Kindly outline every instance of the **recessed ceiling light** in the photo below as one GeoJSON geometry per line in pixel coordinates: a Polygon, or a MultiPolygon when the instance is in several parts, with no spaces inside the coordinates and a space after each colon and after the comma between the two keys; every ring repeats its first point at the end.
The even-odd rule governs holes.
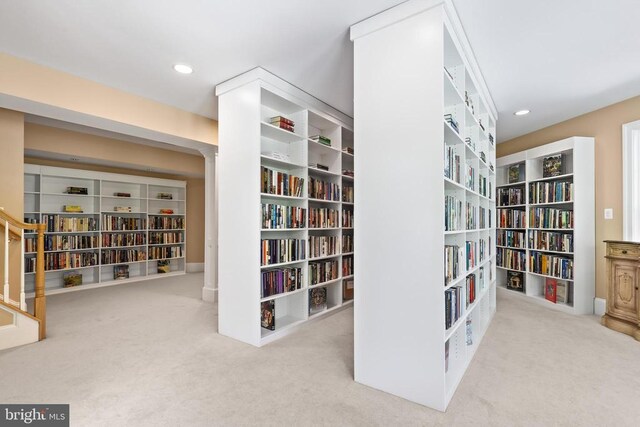
{"type": "Polygon", "coordinates": [[[526,115],[530,113],[530,110],[524,109],[525,110],[520,110],[515,112],[514,115],[519,116],[521,116],[526,115]]]}
{"type": "Polygon", "coordinates": [[[184,64],[175,64],[173,67],[176,72],[183,74],[191,74],[193,71],[192,67],[188,65],[184,64]]]}

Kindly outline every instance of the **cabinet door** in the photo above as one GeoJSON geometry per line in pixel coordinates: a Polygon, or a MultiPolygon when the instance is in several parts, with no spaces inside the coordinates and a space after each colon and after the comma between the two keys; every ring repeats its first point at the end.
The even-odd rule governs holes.
{"type": "Polygon", "coordinates": [[[610,277],[609,304],[609,314],[619,318],[625,319],[635,323],[638,321],[638,303],[637,299],[639,274],[637,264],[634,262],[622,260],[611,260],[610,277]]]}

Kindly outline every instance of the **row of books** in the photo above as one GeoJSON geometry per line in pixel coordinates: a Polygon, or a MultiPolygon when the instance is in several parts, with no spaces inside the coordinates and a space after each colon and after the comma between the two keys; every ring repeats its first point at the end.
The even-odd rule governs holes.
{"type": "Polygon", "coordinates": [[[353,252],[354,250],[354,246],[353,242],[354,238],[352,234],[344,234],[342,237],[342,251],[345,253],[353,252]]]}
{"type": "Polygon", "coordinates": [[[324,181],[310,176],[309,180],[308,193],[310,198],[317,199],[333,201],[340,201],[340,185],[330,182],[324,181]]]}
{"type": "Polygon", "coordinates": [[[455,148],[451,146],[445,145],[444,158],[444,175],[445,177],[454,181],[457,183],[460,183],[460,155],[456,154],[455,148]]]}
{"type": "Polygon", "coordinates": [[[478,219],[477,207],[470,202],[466,202],[466,230],[475,230],[477,227],[477,217],[478,219]]]}
{"type": "Polygon", "coordinates": [[[538,182],[529,184],[529,203],[547,203],[569,201],[573,200],[573,182],[538,182]]]}
{"type": "Polygon", "coordinates": [[[497,209],[498,221],[498,227],[503,228],[526,228],[526,212],[521,210],[513,209],[497,209]]]}
{"type": "Polygon", "coordinates": [[[550,255],[537,252],[531,252],[529,259],[531,272],[551,276],[562,279],[566,279],[573,280],[573,259],[554,255],[550,255]]]}
{"type": "Polygon", "coordinates": [[[526,240],[524,231],[507,230],[502,230],[498,229],[497,232],[497,246],[506,246],[525,249],[526,247],[526,240]]]}
{"type": "Polygon", "coordinates": [[[445,272],[444,285],[446,286],[452,281],[458,278],[461,272],[461,260],[465,258],[464,249],[456,245],[444,245],[445,272]]]}
{"type": "Polygon", "coordinates": [[[343,187],[342,194],[342,201],[348,203],[354,203],[354,188],[355,187],[346,185],[343,187]]]}
{"type": "Polygon", "coordinates": [[[185,229],[185,217],[155,217],[149,216],[149,230],[168,230],[185,229]]]}
{"type": "MultiPolygon", "coordinates": [[[[69,250],[86,249],[99,248],[99,237],[95,235],[44,235],[44,251],[56,251],[69,250]]],[[[37,248],[37,239],[32,237],[24,239],[25,243],[25,252],[36,252],[37,248]]]]}
{"type": "Polygon", "coordinates": [[[263,298],[299,289],[302,287],[303,277],[302,268],[298,267],[263,271],[261,274],[261,294],[263,298]]]}
{"type": "Polygon", "coordinates": [[[462,287],[458,286],[455,286],[445,291],[445,327],[447,330],[451,328],[460,317],[462,314],[462,305],[461,301],[462,297],[462,287]]]}
{"type": "MultiPolygon", "coordinates": [[[[145,230],[147,227],[147,223],[146,219],[142,218],[128,217],[124,217],[109,215],[102,215],[102,229],[106,231],[121,230],[123,231],[128,230],[145,230]]],[[[163,219],[170,220],[173,218],[165,217],[156,217],[157,220],[163,219]]]]}
{"type": "Polygon", "coordinates": [[[477,265],[477,241],[466,241],[466,267],[467,271],[473,268],[477,265]]]}
{"type": "Polygon", "coordinates": [[[149,244],[167,244],[180,243],[184,242],[184,234],[181,232],[149,232],[149,244]]]}
{"type": "MultiPolygon", "coordinates": [[[[107,250],[101,252],[101,264],[108,264],[121,263],[141,261],[145,261],[147,258],[147,254],[145,250],[131,249],[120,249],[116,250],[107,250]]],[[[148,249],[151,251],[152,247],[148,249]]],[[[165,256],[160,258],[166,258],[165,256]]],[[[151,260],[153,258],[150,256],[151,260]]]]}
{"type": "Polygon", "coordinates": [[[69,217],[57,215],[42,214],[42,222],[46,224],[46,232],[67,232],[90,231],[97,231],[98,223],[97,219],[94,217],[69,217]]]}
{"type": "Polygon", "coordinates": [[[339,240],[338,236],[310,235],[309,238],[309,257],[314,258],[334,255],[340,252],[339,240]]]}
{"type": "Polygon", "coordinates": [[[476,284],[476,274],[471,274],[466,277],[465,285],[466,293],[466,306],[467,308],[475,301],[477,293],[476,284]]]}
{"type": "Polygon", "coordinates": [[[309,285],[314,285],[337,279],[339,278],[339,264],[338,260],[326,260],[328,261],[314,262],[309,263],[309,285]]]}
{"type": "Polygon", "coordinates": [[[463,208],[462,201],[453,196],[445,195],[445,231],[455,231],[462,230],[462,224],[463,208]]]}
{"type": "Polygon", "coordinates": [[[261,242],[261,265],[263,266],[287,262],[300,261],[306,258],[305,254],[306,244],[305,239],[263,239],[261,242]]]}
{"type": "Polygon", "coordinates": [[[509,269],[516,270],[524,271],[526,268],[526,253],[521,251],[503,248],[497,248],[497,257],[496,261],[498,266],[509,269]]]}
{"type": "Polygon", "coordinates": [[[498,194],[497,198],[498,202],[498,206],[503,206],[520,205],[525,204],[525,193],[524,188],[512,187],[502,188],[498,189],[498,194]]]}
{"type": "Polygon", "coordinates": [[[353,256],[347,256],[342,258],[342,269],[343,277],[349,276],[354,274],[354,260],[353,256]]]}
{"type": "Polygon", "coordinates": [[[306,209],[301,207],[280,205],[279,204],[263,203],[262,206],[262,229],[281,229],[304,228],[306,225],[306,209]]]}
{"type": "Polygon", "coordinates": [[[529,247],[533,249],[561,252],[573,252],[573,234],[571,233],[550,232],[537,230],[532,230],[529,235],[529,247]]]}
{"type": "Polygon", "coordinates": [[[146,233],[102,233],[102,247],[113,247],[132,246],[136,246],[145,245],[147,240],[146,233]]]}
{"type": "Polygon", "coordinates": [[[354,227],[354,211],[350,209],[343,209],[342,212],[342,227],[350,228],[354,227]]]}
{"type": "MultiPolygon", "coordinates": [[[[80,253],[45,253],[44,259],[45,265],[45,271],[62,270],[67,269],[94,266],[99,264],[98,254],[94,252],[82,252],[80,253]]],[[[36,257],[25,258],[25,272],[34,272],[36,268],[36,257]]]]}
{"type": "Polygon", "coordinates": [[[574,217],[573,211],[560,209],[546,208],[532,208],[529,213],[530,220],[529,223],[532,228],[541,228],[564,229],[572,229],[574,217]]]}
{"type": "Polygon", "coordinates": [[[184,256],[184,250],[182,246],[170,246],[166,247],[148,247],[149,255],[149,259],[152,260],[168,258],[180,258],[184,256]]]}
{"type": "Polygon", "coordinates": [[[339,227],[339,212],[337,209],[321,208],[309,208],[309,228],[335,228],[339,227]]]}
{"type": "Polygon", "coordinates": [[[271,169],[263,166],[261,169],[261,192],[265,194],[270,194],[295,197],[303,197],[304,178],[299,177],[271,169]]]}

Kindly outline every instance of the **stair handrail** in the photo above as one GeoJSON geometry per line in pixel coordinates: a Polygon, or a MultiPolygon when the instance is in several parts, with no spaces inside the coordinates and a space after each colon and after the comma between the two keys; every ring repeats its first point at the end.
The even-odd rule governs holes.
{"type": "MultiPolygon", "coordinates": [[[[47,226],[42,223],[32,224],[23,222],[17,219],[6,212],[4,208],[0,207],[0,220],[4,223],[5,233],[5,248],[4,283],[3,298],[5,303],[9,303],[9,285],[8,281],[9,263],[9,248],[10,236],[20,240],[21,247],[21,251],[24,252],[24,230],[32,230],[37,233],[36,256],[35,281],[34,316],[39,322],[39,340],[46,338],[46,302],[44,272],[44,233],[47,226]],[[21,234],[14,232],[10,226],[21,230],[21,234]]],[[[21,310],[25,311],[26,305],[24,301],[24,271],[22,271],[21,290],[21,310]]]]}

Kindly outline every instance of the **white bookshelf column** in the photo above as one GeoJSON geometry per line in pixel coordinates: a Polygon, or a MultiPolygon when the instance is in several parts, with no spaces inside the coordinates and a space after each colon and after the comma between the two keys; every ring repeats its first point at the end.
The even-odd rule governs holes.
{"type": "Polygon", "coordinates": [[[367,284],[358,288],[355,297],[355,379],[359,382],[439,410],[445,410],[465,372],[495,312],[495,140],[496,112],[450,2],[409,1],[353,26],[350,33],[355,46],[355,172],[358,178],[355,219],[357,225],[355,261],[358,266],[358,282],[367,284]]]}

